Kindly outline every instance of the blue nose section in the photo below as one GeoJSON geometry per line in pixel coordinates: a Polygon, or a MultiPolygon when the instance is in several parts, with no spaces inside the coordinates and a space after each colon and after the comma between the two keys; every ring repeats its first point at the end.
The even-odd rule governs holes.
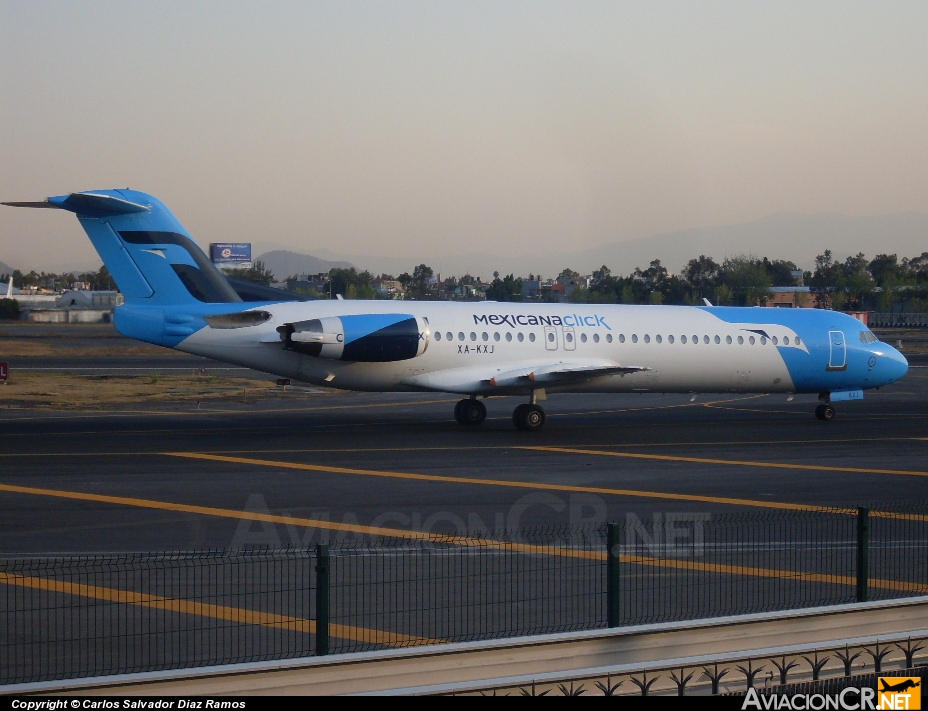
{"type": "Polygon", "coordinates": [[[882,352],[876,356],[878,361],[877,368],[881,381],[885,384],[894,382],[902,378],[907,374],[909,367],[908,362],[904,356],[893,347],[883,344],[882,352]]]}

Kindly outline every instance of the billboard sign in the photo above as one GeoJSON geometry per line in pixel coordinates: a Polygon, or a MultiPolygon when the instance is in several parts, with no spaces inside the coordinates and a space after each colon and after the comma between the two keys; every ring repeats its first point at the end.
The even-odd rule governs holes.
{"type": "Polygon", "coordinates": [[[210,243],[210,255],[211,261],[215,264],[239,264],[251,262],[251,243],[210,243]]]}

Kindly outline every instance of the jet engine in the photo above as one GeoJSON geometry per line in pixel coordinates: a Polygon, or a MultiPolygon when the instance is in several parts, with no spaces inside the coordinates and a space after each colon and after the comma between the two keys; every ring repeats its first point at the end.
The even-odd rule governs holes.
{"type": "Polygon", "coordinates": [[[423,318],[407,314],[360,314],[314,319],[285,324],[277,328],[285,349],[316,357],[349,361],[372,362],[387,362],[411,359],[426,352],[430,336],[428,322],[423,318]]]}

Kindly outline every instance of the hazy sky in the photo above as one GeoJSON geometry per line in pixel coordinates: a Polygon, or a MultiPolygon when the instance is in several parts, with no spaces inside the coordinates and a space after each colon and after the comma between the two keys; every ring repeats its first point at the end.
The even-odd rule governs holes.
{"type": "MultiPolygon", "coordinates": [[[[928,2],[639,2],[547,1],[208,1],[0,0],[0,200],[18,200],[99,188],[132,187],[163,199],[199,242],[246,241],[311,253],[323,248],[346,254],[410,255],[410,271],[418,256],[474,252],[514,255],[563,251],[686,228],[748,221],[782,211],[871,215],[928,209],[928,2]]],[[[72,215],[0,207],[0,260],[22,269],[55,269],[99,262],[72,215]]]]}

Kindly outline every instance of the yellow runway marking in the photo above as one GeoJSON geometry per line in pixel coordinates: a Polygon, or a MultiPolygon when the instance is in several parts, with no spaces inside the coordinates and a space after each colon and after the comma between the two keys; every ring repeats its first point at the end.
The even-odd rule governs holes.
{"type": "Polygon", "coordinates": [[[637,453],[545,446],[520,446],[519,449],[538,451],[640,459],[735,466],[823,471],[870,474],[879,474],[923,477],[928,476],[928,471],[847,467],[813,464],[796,464],[743,460],[735,460],[637,453]]]}
{"type": "MultiPolygon", "coordinates": [[[[203,603],[99,586],[71,583],[42,578],[0,572],[0,583],[118,603],[158,609],[181,614],[188,614],[232,622],[248,624],[310,634],[316,634],[316,622],[312,620],[239,608],[203,603]]],[[[384,644],[436,644],[442,641],[396,633],[344,625],[334,624],[329,627],[330,635],[348,640],[384,644]]]]}
{"type": "MultiPolygon", "coordinates": [[[[851,443],[880,443],[884,444],[928,441],[928,437],[856,437],[846,438],[752,440],[709,440],[606,444],[601,443],[579,444],[570,449],[585,451],[600,451],[592,448],[602,447],[634,449],[739,446],[749,445],[753,447],[764,446],[772,447],[851,443]]],[[[348,454],[378,452],[412,452],[493,451],[506,452],[510,450],[532,448],[521,445],[485,445],[469,444],[465,446],[444,446],[426,447],[422,446],[394,447],[285,448],[236,450],[228,448],[222,450],[226,453],[253,454],[257,453],[280,454],[348,454]]],[[[4,452],[4,457],[66,457],[70,458],[116,456],[136,456],[145,457],[165,454],[161,451],[132,450],[128,451],[43,452],[4,452]]],[[[230,428],[218,427],[185,428],[185,434],[199,434],[219,432],[234,433],[242,429],[253,433],[258,427],[230,428]]],[[[130,437],[140,434],[171,432],[175,430],[127,430],[111,434],[130,437]]],[[[68,435],[87,435],[90,431],[67,432],[68,435]]]]}
{"type": "MultiPolygon", "coordinates": [[[[350,532],[380,537],[425,541],[448,545],[512,551],[536,555],[557,556],[602,561],[607,557],[605,551],[517,543],[498,540],[436,534],[422,531],[365,526],[245,511],[241,511],[149,500],[0,484],[0,491],[57,497],[161,510],[166,510],[229,518],[268,522],[294,526],[350,532]]],[[[839,584],[856,585],[856,579],[848,576],[824,576],[819,574],[750,567],[746,567],[642,556],[621,555],[621,562],[640,565],[762,577],[794,577],[804,580],[814,580],[839,584]]],[[[870,585],[875,587],[928,593],[928,585],[903,581],[871,580],[870,585]]],[[[820,510],[815,507],[794,505],[795,509],[820,510]]],[[[20,584],[6,579],[16,577],[7,575],[1,582],[20,584]]],[[[838,512],[856,513],[849,509],[838,512]]],[[[758,502],[764,506],[771,506],[765,502],[758,502]]]]}
{"type": "MultiPolygon", "coordinates": [[[[447,483],[581,493],[590,493],[606,495],[721,504],[726,505],[805,511],[821,511],[822,507],[809,505],[745,499],[600,487],[504,480],[494,480],[474,478],[361,469],[239,457],[201,453],[168,453],[163,454],[176,457],[308,471],[447,483]]],[[[658,455],[614,453],[546,447],[514,447],[518,449],[622,456],[646,458],[688,460],[703,463],[716,461],[658,455]]],[[[928,515],[871,512],[871,515],[912,520],[928,520],[928,515]]],[[[856,509],[838,508],[829,511],[856,516],[856,509]]],[[[728,460],[718,460],[718,463],[738,464],[728,460]]]]}
{"type": "MultiPolygon", "coordinates": [[[[821,507],[798,504],[731,498],[600,487],[568,485],[564,484],[485,479],[363,469],[259,459],[202,453],[182,452],[165,452],[167,456],[240,464],[309,471],[445,483],[514,488],[577,493],[592,493],[613,496],[620,496],[727,504],[742,506],[809,511],[818,511],[821,507]]],[[[526,449],[537,449],[530,447],[520,447],[526,449]]]]}
{"type": "MultiPolygon", "coordinates": [[[[621,562],[639,565],[718,573],[722,574],[774,578],[785,578],[799,581],[829,583],[856,587],[857,581],[856,577],[843,575],[832,575],[799,571],[787,571],[776,569],[719,564],[709,564],[692,561],[656,558],[648,556],[629,556],[621,555],[621,562]]],[[[867,584],[871,587],[924,594],[928,592],[928,584],[878,579],[870,579],[867,584]]]]}
{"type": "Polygon", "coordinates": [[[368,526],[247,511],[241,511],[161,501],[59,490],[42,489],[0,483],[0,491],[86,501],[158,510],[162,510],[242,520],[247,520],[360,534],[375,537],[424,541],[440,544],[510,550],[534,554],[553,554],[579,558],[595,559],[602,554],[594,551],[549,547],[443,534],[437,534],[424,531],[368,526]]]}

